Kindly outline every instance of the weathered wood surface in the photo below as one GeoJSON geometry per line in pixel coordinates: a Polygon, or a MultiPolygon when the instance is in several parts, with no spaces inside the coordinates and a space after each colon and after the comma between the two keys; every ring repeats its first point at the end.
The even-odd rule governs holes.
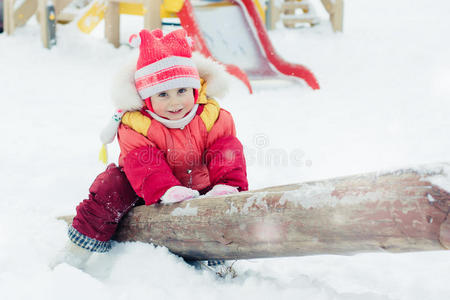
{"type": "Polygon", "coordinates": [[[165,246],[178,255],[193,259],[237,259],[325,254],[347,254],[380,251],[399,252],[450,249],[450,222],[449,218],[450,194],[431,182],[433,177],[448,180],[445,170],[449,169],[450,165],[442,165],[433,169],[405,170],[382,174],[377,173],[275,187],[230,196],[202,198],[173,205],[136,206],[122,221],[114,239],[121,241],[140,241],[165,246]]]}

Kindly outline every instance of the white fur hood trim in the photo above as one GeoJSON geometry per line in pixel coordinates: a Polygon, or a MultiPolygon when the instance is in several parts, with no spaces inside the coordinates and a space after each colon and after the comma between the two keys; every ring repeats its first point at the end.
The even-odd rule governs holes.
{"type": "MultiPolygon", "coordinates": [[[[138,51],[136,51],[124,65],[119,70],[112,80],[111,97],[115,109],[127,111],[132,111],[139,110],[143,107],[144,103],[140,97],[135,87],[134,76],[136,69],[136,65],[138,57],[138,51]]],[[[205,57],[199,53],[194,52],[192,58],[198,69],[200,77],[204,79],[207,83],[207,96],[214,98],[222,98],[228,91],[229,74],[226,71],[224,66],[214,61],[210,58],[205,57]]]]}

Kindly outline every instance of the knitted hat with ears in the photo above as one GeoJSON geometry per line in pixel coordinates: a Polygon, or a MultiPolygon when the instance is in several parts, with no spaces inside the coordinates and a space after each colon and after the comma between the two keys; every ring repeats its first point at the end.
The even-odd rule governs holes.
{"type": "Polygon", "coordinates": [[[136,67],[135,78],[135,86],[142,100],[144,100],[148,109],[153,111],[151,104],[150,97],[164,91],[176,88],[193,88],[195,100],[197,100],[200,83],[200,79],[198,71],[192,59],[192,53],[189,39],[185,30],[181,29],[170,32],[164,36],[162,31],[158,29],[151,31],[144,29],[137,35],[130,36],[130,44],[136,47],[139,46],[140,52],[136,67]]]}

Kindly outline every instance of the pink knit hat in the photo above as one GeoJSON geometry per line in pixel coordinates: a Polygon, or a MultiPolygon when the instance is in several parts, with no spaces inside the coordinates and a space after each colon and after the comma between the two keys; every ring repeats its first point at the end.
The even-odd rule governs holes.
{"type": "Polygon", "coordinates": [[[150,97],[163,91],[176,88],[190,87],[195,90],[195,99],[197,99],[198,90],[200,87],[200,79],[198,71],[192,59],[192,54],[190,45],[186,31],[183,29],[176,30],[169,33],[164,36],[162,31],[158,29],[151,31],[144,29],[137,35],[130,36],[130,44],[140,47],[140,54],[137,63],[137,70],[135,73],[135,86],[142,100],[146,100],[150,97]]]}

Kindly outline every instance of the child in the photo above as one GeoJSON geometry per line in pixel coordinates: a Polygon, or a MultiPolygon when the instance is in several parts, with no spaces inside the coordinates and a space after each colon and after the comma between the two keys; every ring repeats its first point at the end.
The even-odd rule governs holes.
{"type": "Polygon", "coordinates": [[[77,213],[69,230],[70,241],[53,264],[54,266],[64,261],[81,269],[92,252],[108,252],[111,247],[111,239],[121,218],[142,199],[147,206],[158,202],[168,204],[192,199],[202,195],[213,196],[229,194],[247,190],[246,168],[242,145],[236,137],[235,126],[230,113],[220,108],[218,103],[210,97],[223,91],[221,75],[224,71],[219,65],[200,56],[192,56],[187,35],[182,28],[164,36],[160,29],[150,32],[144,29],[131,42],[139,44],[140,51],[137,65],[122,73],[122,82],[116,85],[114,99],[119,110],[116,116],[118,127],[111,127],[101,136],[104,143],[111,142],[116,134],[116,130],[121,151],[118,167],[112,164],[96,178],[90,189],[89,197],[77,206],[77,213]]]}

